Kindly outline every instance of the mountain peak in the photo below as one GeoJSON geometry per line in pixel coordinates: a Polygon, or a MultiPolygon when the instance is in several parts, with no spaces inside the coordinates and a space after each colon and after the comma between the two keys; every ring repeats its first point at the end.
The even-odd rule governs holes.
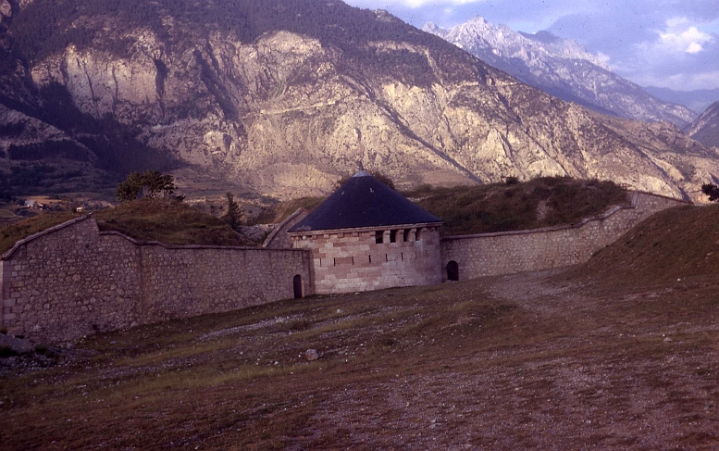
{"type": "Polygon", "coordinates": [[[604,60],[588,51],[584,46],[572,40],[561,38],[548,31],[540,31],[533,34],[515,31],[504,25],[496,26],[478,16],[439,34],[431,29],[424,30],[435,34],[526,83],[532,85],[564,100],[574,102],[606,114],[645,121],[669,121],[682,128],[695,118],[696,114],[685,107],[661,101],[651,96],[639,86],[612,73],[604,60]]]}

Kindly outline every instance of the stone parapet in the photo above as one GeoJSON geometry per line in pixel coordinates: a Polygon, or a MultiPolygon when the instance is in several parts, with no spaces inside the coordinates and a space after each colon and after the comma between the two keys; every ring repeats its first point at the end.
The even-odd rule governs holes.
{"type": "Polygon", "coordinates": [[[614,206],[601,216],[583,219],[580,223],[566,226],[533,230],[444,237],[441,244],[443,280],[449,279],[447,269],[451,262],[458,273],[458,280],[465,280],[484,276],[499,275],[569,266],[587,261],[593,254],[613,242],[644,219],[661,210],[690,203],[684,201],[642,192],[632,192],[630,206],[614,206]]]}

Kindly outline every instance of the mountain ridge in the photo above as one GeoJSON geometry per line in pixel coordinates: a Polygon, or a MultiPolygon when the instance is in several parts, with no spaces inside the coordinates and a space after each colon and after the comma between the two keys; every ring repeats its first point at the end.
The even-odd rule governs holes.
{"type": "Polygon", "coordinates": [[[49,142],[62,142],[69,148],[60,154],[84,159],[105,169],[166,168],[173,172],[181,189],[225,191],[228,185],[279,198],[327,194],[342,175],[356,171],[358,165],[387,173],[405,187],[425,183],[440,185],[500,181],[508,175],[526,179],[542,175],[608,179],[639,189],[676,197],[697,197],[701,183],[716,173],[716,153],[697,144],[668,124],[645,124],[603,116],[545,94],[488,65],[442,39],[412,27],[385,12],[356,9],[337,1],[299,0],[290,3],[274,0],[258,3],[247,0],[196,3],[188,1],[36,0],[25,4],[6,25],[0,104],[0,128],[13,131],[3,135],[4,165],[22,163],[30,145],[42,147],[35,153],[50,152],[49,142]],[[33,33],[47,29],[47,39],[33,33]]]}
{"type": "Polygon", "coordinates": [[[505,25],[494,25],[479,16],[448,30],[443,30],[430,22],[423,29],[441,37],[494,66],[503,70],[524,82],[537,87],[564,100],[574,102],[598,111],[626,118],[647,121],[669,121],[682,128],[696,118],[696,113],[678,104],[665,102],[653,97],[639,86],[612,73],[605,61],[589,52],[582,46],[574,41],[560,38],[547,31],[533,34],[518,32],[505,25]]]}
{"type": "Polygon", "coordinates": [[[652,86],[645,86],[644,88],[650,95],[666,102],[683,105],[698,114],[704,112],[710,105],[719,100],[719,88],[715,89],[702,89],[687,91],[678,91],[667,88],[663,88],[652,86]]]}
{"type": "Polygon", "coordinates": [[[719,101],[709,106],[696,120],[685,129],[686,133],[694,139],[706,146],[713,147],[719,149],[719,101]]]}

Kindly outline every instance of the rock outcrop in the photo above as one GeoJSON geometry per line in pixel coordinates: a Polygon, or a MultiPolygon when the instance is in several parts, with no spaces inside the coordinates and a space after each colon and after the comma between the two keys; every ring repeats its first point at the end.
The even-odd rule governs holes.
{"type": "MultiPolygon", "coordinates": [[[[22,159],[29,138],[25,130],[34,129],[32,141],[68,139],[89,150],[99,168],[128,170],[138,167],[173,170],[180,186],[190,189],[234,185],[279,198],[328,193],[339,176],[356,171],[358,165],[390,175],[402,186],[426,183],[437,185],[501,181],[504,177],[550,175],[610,179],[634,188],[675,197],[694,197],[707,177],[719,175],[716,152],[697,144],[671,125],[634,122],[606,116],[560,100],[522,83],[435,36],[420,31],[383,12],[354,9],[337,0],[201,2],[160,0],[149,3],[138,0],[97,4],[89,0],[35,0],[18,7],[3,39],[12,43],[13,53],[5,53],[0,95],[2,127],[24,128],[21,134],[4,134],[2,144],[9,158],[22,159]],[[32,32],[48,28],[50,23],[60,23],[43,42],[32,32]]],[[[78,150],[69,156],[90,159],[78,150]]]]}

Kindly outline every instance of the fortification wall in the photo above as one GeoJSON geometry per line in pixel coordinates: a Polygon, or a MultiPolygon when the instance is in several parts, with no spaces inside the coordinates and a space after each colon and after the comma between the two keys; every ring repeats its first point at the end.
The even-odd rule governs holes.
{"type": "Polygon", "coordinates": [[[507,274],[568,266],[587,261],[593,253],[613,242],[644,219],[657,212],[668,208],[688,204],[678,200],[646,193],[634,192],[632,196],[631,206],[615,207],[600,217],[587,219],[576,225],[538,230],[446,237],[442,238],[441,249],[444,281],[448,278],[447,265],[451,262],[457,262],[459,281],[485,276],[507,274]]]}
{"type": "Polygon", "coordinates": [[[441,283],[439,227],[415,227],[400,229],[380,229],[332,231],[332,233],[293,233],[294,247],[312,251],[314,275],[314,291],[318,294],[327,294],[377,290],[394,287],[429,285],[441,283]],[[377,237],[378,231],[383,236],[380,243],[377,237]]]}
{"type": "MultiPolygon", "coordinates": [[[[206,313],[228,311],[293,297],[293,277],[299,274],[308,287],[310,279],[310,253],[289,249],[285,250],[207,247],[167,247],[160,245],[144,245],[142,249],[142,279],[144,283],[142,307],[150,318],[148,322],[160,321],[170,317],[187,317],[206,313]]],[[[304,294],[310,294],[310,289],[305,289],[304,294]]]]}
{"type": "Polygon", "coordinates": [[[288,234],[289,230],[305,218],[307,217],[308,213],[305,209],[298,209],[283,221],[277,225],[267,237],[263,243],[262,247],[274,249],[283,249],[292,248],[292,240],[288,234]]]}
{"type": "Polygon", "coordinates": [[[221,312],[293,297],[293,277],[299,275],[307,286],[305,293],[310,294],[311,261],[309,252],[294,250],[279,250],[201,246],[167,246],[156,243],[142,243],[115,232],[99,232],[95,221],[90,217],[83,217],[53,228],[22,241],[4,255],[0,268],[2,275],[2,313],[0,323],[9,333],[52,342],[72,340],[98,330],[108,330],[207,313],[221,312]]]}

